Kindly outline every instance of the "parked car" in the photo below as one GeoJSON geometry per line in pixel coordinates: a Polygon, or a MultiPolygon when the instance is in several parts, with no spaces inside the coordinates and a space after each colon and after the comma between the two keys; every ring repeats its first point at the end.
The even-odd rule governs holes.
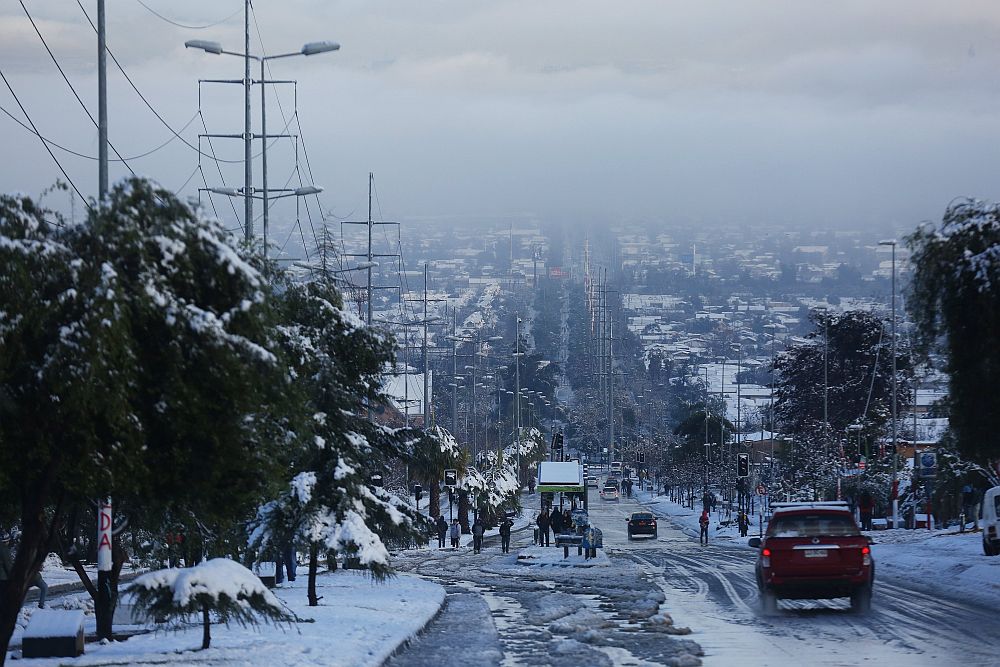
{"type": "Polygon", "coordinates": [[[987,490],[984,495],[980,508],[980,514],[979,519],[982,530],[983,551],[986,556],[1000,556],[1000,485],[987,490]]]}
{"type": "Polygon", "coordinates": [[[600,491],[600,495],[601,499],[606,500],[613,500],[617,501],[620,499],[619,492],[617,487],[613,485],[605,485],[603,489],[600,491]]]}
{"type": "Polygon", "coordinates": [[[597,476],[592,475],[587,477],[587,487],[599,488],[599,480],[597,476]]]}
{"type": "Polygon", "coordinates": [[[777,599],[823,599],[849,597],[853,611],[864,613],[870,610],[875,568],[870,539],[862,535],[847,504],[843,502],[817,502],[813,503],[776,503],[772,505],[774,511],[763,539],[751,538],[749,545],[760,549],[755,569],[757,584],[764,613],[771,614],[777,610],[777,599]]]}
{"type": "Polygon", "coordinates": [[[633,512],[628,520],[628,524],[627,528],[628,534],[628,539],[632,539],[638,535],[647,535],[652,536],[655,540],[657,537],[657,521],[653,514],[649,512],[633,512]]]}

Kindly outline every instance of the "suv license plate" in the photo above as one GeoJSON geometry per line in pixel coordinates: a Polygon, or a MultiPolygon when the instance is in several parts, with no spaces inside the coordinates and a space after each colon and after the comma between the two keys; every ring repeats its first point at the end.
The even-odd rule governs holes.
{"type": "Polygon", "coordinates": [[[823,558],[827,557],[828,553],[826,549],[812,549],[808,550],[805,550],[804,554],[806,558],[823,558]]]}

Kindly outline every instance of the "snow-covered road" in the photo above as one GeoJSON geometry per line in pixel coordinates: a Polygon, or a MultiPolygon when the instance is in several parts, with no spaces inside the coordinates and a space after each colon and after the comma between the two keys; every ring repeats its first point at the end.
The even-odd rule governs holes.
{"type": "Polygon", "coordinates": [[[705,649],[704,665],[738,664],[742,667],[788,664],[789,660],[812,665],[854,665],[869,662],[890,665],[996,665],[1000,634],[996,610],[922,588],[918,582],[877,570],[873,612],[864,618],[851,613],[846,600],[820,601],[781,601],[781,613],[775,617],[761,617],[753,571],[756,552],[746,547],[743,540],[716,540],[704,548],[667,518],[660,517],[658,540],[628,542],[624,527],[627,515],[643,506],[627,498],[619,504],[607,503],[596,513],[613,528],[605,530],[605,544],[611,547],[611,556],[630,559],[644,568],[659,585],[677,624],[693,628],[692,638],[705,649]]]}
{"type": "Polygon", "coordinates": [[[443,612],[423,636],[389,664],[396,666],[432,664],[553,665],[605,665],[696,664],[700,648],[702,665],[754,667],[795,663],[825,666],[869,664],[896,665],[995,665],[1000,636],[996,608],[967,601],[938,587],[933,590],[899,574],[877,571],[873,612],[867,616],[853,615],[845,601],[782,601],[778,617],[760,616],[753,570],[755,552],[736,540],[716,540],[705,548],[670,519],[660,516],[658,539],[627,540],[626,521],[631,512],[646,508],[633,499],[605,503],[590,491],[591,520],[602,528],[611,566],[586,569],[518,566],[515,562],[517,548],[531,543],[528,530],[516,535],[510,556],[501,555],[495,542],[477,556],[466,550],[410,552],[402,558],[402,568],[446,585],[448,596],[443,612]],[[664,613],[673,618],[673,626],[656,623],[664,613]],[[680,637],[670,634],[688,626],[693,633],[680,637]]]}

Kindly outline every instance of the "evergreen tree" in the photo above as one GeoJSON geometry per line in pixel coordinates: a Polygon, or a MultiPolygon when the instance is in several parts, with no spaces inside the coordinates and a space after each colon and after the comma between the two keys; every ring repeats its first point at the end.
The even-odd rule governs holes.
{"type": "Polygon", "coordinates": [[[319,604],[316,589],[317,558],[321,549],[329,554],[342,553],[370,570],[375,578],[384,578],[391,573],[386,542],[409,543],[425,535],[424,520],[408,502],[371,483],[373,474],[385,475],[391,459],[410,456],[417,433],[383,427],[369,419],[369,408],[383,401],[380,373],[392,360],[393,341],[363,324],[357,317],[342,308],[341,296],[330,280],[317,279],[301,283],[283,282],[280,299],[280,321],[276,333],[301,405],[289,447],[293,450],[287,487],[273,500],[261,506],[252,524],[251,546],[261,548],[290,541],[309,546],[309,605],[319,604]]]}
{"type": "Polygon", "coordinates": [[[261,390],[277,366],[267,340],[266,287],[259,274],[230,244],[228,233],[219,222],[204,219],[169,193],[139,178],[117,185],[103,204],[92,209],[85,224],[70,227],[26,198],[0,197],[0,461],[0,502],[18,513],[22,534],[13,573],[3,591],[0,615],[0,656],[4,655],[27,586],[49,549],[67,506],[110,495],[125,505],[163,513],[170,507],[199,514],[221,524],[248,512],[266,481],[269,456],[255,420],[261,406],[261,390]]]}
{"type": "Polygon", "coordinates": [[[1000,205],[966,199],[949,206],[940,225],[922,227],[906,239],[912,253],[913,275],[909,308],[916,324],[922,353],[943,351],[949,382],[950,426],[957,448],[965,457],[983,464],[996,463],[1000,456],[1000,444],[996,437],[995,415],[1000,414],[1000,393],[993,390],[1000,380],[1000,205]]]}

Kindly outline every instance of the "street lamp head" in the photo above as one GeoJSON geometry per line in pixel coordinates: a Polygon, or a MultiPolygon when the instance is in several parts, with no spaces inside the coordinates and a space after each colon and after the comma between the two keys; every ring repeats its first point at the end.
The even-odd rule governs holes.
{"type": "Polygon", "coordinates": [[[194,48],[202,50],[208,53],[219,55],[223,53],[223,46],[218,42],[197,39],[195,40],[189,40],[184,43],[186,48],[194,48]]]}
{"type": "Polygon", "coordinates": [[[309,56],[331,51],[335,51],[340,49],[340,43],[329,41],[320,41],[318,42],[313,42],[303,45],[301,52],[302,55],[309,56]]]}
{"type": "Polygon", "coordinates": [[[877,245],[886,246],[894,246],[898,243],[895,239],[890,239],[886,240],[880,240],[877,245]]]}
{"type": "Polygon", "coordinates": [[[242,193],[238,189],[234,188],[223,188],[217,187],[215,188],[209,188],[209,191],[213,193],[222,195],[235,197],[242,196],[242,193]]]}
{"type": "Polygon", "coordinates": [[[310,185],[297,188],[294,191],[295,196],[305,196],[318,194],[323,191],[322,187],[313,185],[310,185]]]}

